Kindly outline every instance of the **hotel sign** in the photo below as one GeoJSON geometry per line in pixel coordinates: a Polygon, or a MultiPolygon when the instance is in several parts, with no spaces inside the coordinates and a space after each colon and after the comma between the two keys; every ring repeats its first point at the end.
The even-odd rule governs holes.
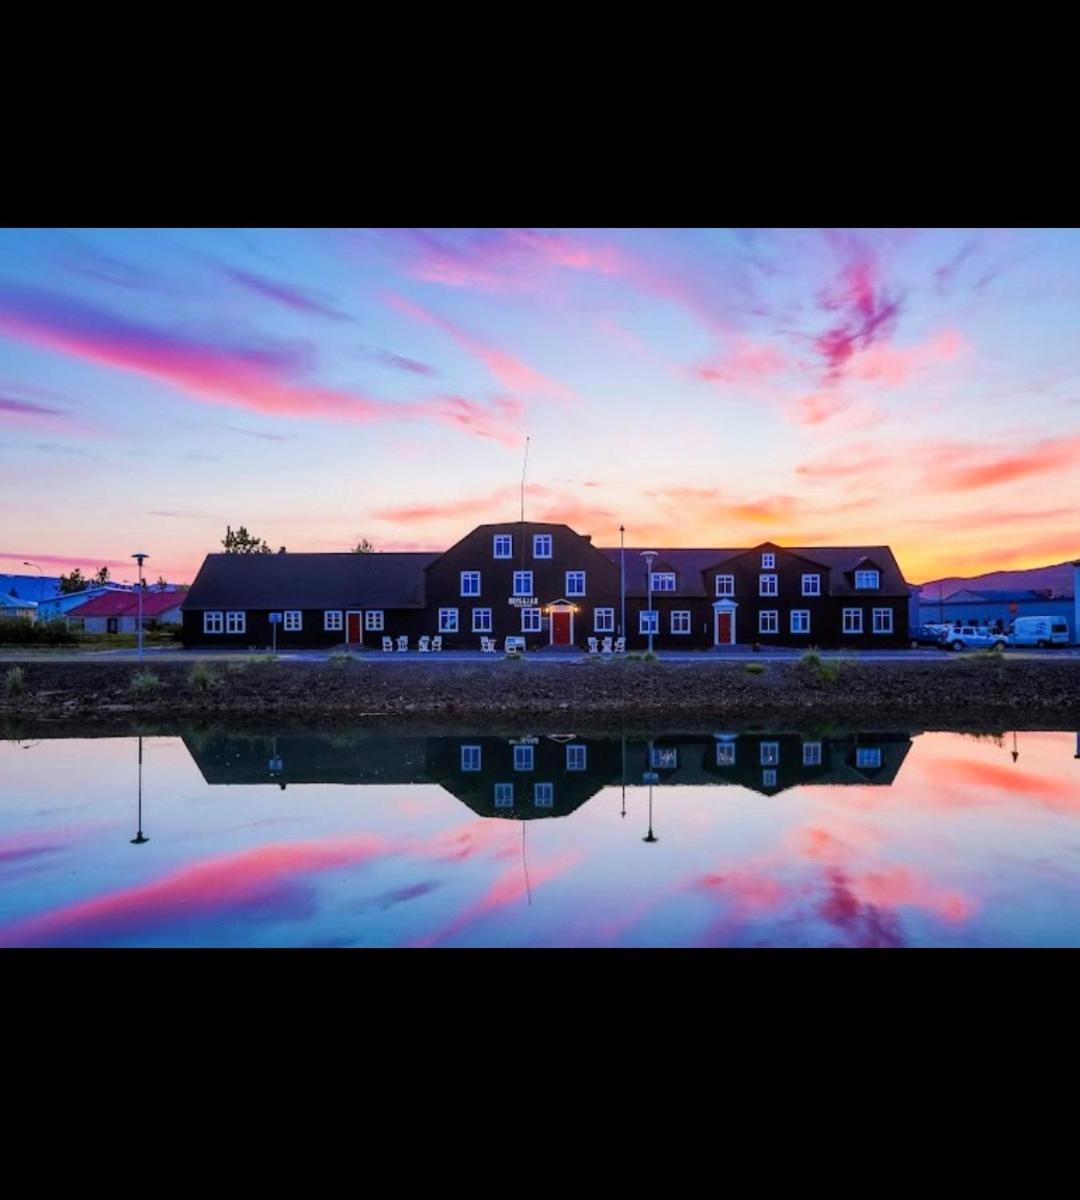
{"type": "Polygon", "coordinates": [[[509,598],[508,602],[511,606],[524,607],[538,607],[538,602],[536,596],[527,597],[515,596],[509,598]]]}

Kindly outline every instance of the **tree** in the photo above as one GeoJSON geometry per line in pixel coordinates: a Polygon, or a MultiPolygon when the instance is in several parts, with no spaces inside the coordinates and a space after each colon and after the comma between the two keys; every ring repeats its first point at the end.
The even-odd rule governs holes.
{"type": "Polygon", "coordinates": [[[108,567],[102,565],[94,577],[94,582],[102,586],[109,582],[110,574],[108,567]]]}
{"type": "Polygon", "coordinates": [[[168,585],[164,577],[159,575],[158,579],[156,582],[155,586],[158,591],[162,591],[166,589],[168,585]]]}
{"type": "Polygon", "coordinates": [[[375,553],[375,547],[373,543],[365,537],[362,537],[353,549],[353,553],[375,553]]]}
{"type": "Polygon", "coordinates": [[[74,568],[67,576],[61,575],[59,578],[59,590],[61,594],[68,594],[80,591],[87,587],[87,580],[83,577],[80,568],[74,568]]]}
{"type": "Polygon", "coordinates": [[[254,553],[265,554],[271,553],[270,547],[265,540],[261,540],[249,534],[245,527],[240,526],[235,532],[227,525],[227,533],[222,543],[226,553],[241,554],[250,554],[254,553]]]}

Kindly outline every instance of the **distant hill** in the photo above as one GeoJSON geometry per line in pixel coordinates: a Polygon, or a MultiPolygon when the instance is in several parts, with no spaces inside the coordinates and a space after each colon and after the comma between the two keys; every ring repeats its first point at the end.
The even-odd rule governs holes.
{"type": "Polygon", "coordinates": [[[944,596],[965,588],[976,590],[1052,589],[1053,595],[1072,594],[1074,586],[1074,570],[1071,560],[1060,564],[1022,570],[1003,570],[970,577],[947,577],[921,584],[921,598],[928,600],[937,600],[939,593],[939,585],[944,596]]]}

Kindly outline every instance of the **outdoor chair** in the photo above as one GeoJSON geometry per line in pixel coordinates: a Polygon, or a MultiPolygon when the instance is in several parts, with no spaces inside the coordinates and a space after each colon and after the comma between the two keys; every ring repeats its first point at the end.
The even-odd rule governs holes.
{"type": "Polygon", "coordinates": [[[382,648],[384,652],[393,652],[394,647],[392,638],[388,636],[383,636],[382,641],[382,648]]]}
{"type": "Polygon", "coordinates": [[[408,649],[408,635],[400,635],[397,639],[397,648],[399,652],[406,652],[408,649]]]}
{"type": "Polygon", "coordinates": [[[418,647],[419,652],[430,652],[430,638],[427,634],[419,638],[418,647]]]}
{"type": "Polygon", "coordinates": [[[496,650],[496,643],[494,638],[488,637],[481,637],[481,653],[494,653],[496,650]]]}
{"type": "Polygon", "coordinates": [[[435,652],[442,652],[442,637],[437,635],[432,638],[432,650],[435,652]]]}
{"type": "Polygon", "coordinates": [[[615,639],[614,646],[614,653],[619,654],[625,653],[626,649],[626,641],[625,637],[619,637],[615,639]]]}
{"type": "Polygon", "coordinates": [[[612,644],[613,640],[611,636],[607,636],[602,639],[601,648],[603,654],[612,654],[612,644]]]}
{"type": "Polygon", "coordinates": [[[517,636],[508,636],[505,640],[505,653],[518,652],[523,652],[525,649],[525,642],[524,638],[517,636]]]}
{"type": "Polygon", "coordinates": [[[598,639],[595,637],[588,637],[587,640],[588,654],[594,654],[598,653],[598,639]]]}

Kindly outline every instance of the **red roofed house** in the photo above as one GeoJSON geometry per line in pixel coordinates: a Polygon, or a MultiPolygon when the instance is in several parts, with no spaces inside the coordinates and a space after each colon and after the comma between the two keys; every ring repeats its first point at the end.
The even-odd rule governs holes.
{"type": "MultiPolygon", "coordinates": [[[[100,595],[69,611],[67,615],[69,622],[80,623],[85,633],[137,633],[139,598],[137,590],[127,591],[113,591],[100,595]]],[[[181,621],[181,606],[187,593],[182,591],[145,591],[141,597],[144,629],[151,623],[179,625],[181,621]]]]}

